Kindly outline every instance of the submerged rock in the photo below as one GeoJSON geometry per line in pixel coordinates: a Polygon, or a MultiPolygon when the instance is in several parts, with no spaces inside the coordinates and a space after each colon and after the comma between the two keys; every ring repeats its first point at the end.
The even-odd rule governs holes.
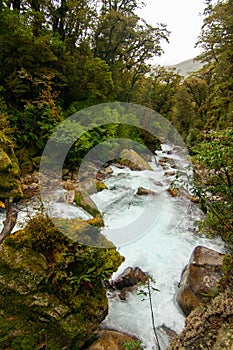
{"type": "Polygon", "coordinates": [[[31,220],[24,230],[18,231],[7,238],[0,246],[0,320],[1,348],[18,349],[37,349],[41,348],[54,350],[69,349],[79,349],[92,335],[107,314],[108,306],[105,290],[102,284],[102,275],[109,276],[116,270],[123,260],[115,248],[107,249],[99,249],[82,245],[69,239],[58,230],[49,219],[40,216],[31,220]]]}
{"type": "Polygon", "coordinates": [[[201,246],[199,246],[194,249],[189,262],[182,273],[181,280],[179,285],[179,289],[177,295],[177,301],[183,312],[187,315],[199,305],[205,298],[210,293],[216,291],[219,282],[223,275],[222,265],[223,261],[224,254],[221,254],[211,249],[201,246]]]}

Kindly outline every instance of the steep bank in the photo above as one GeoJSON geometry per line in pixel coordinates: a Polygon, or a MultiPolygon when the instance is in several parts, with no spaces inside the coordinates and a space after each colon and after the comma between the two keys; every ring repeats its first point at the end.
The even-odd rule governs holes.
{"type": "Polygon", "coordinates": [[[102,282],[103,278],[109,278],[121,263],[123,259],[115,248],[107,249],[97,249],[83,246],[70,240],[56,229],[49,219],[40,216],[31,220],[26,228],[11,235],[0,247],[0,335],[1,343],[0,348],[23,349],[34,349],[45,348],[57,350],[66,348],[73,349],[79,349],[92,335],[108,312],[108,303],[102,282]]]}

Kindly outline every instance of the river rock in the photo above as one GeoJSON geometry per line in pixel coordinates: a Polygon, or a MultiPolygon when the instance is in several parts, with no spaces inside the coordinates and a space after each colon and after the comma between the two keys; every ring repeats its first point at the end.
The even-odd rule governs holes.
{"type": "Polygon", "coordinates": [[[107,189],[107,186],[102,182],[93,178],[89,178],[91,177],[87,178],[79,184],[80,188],[84,190],[90,195],[91,195],[104,189],[107,189]]]}
{"type": "Polygon", "coordinates": [[[59,203],[68,203],[72,204],[74,202],[75,196],[75,190],[72,190],[68,191],[64,191],[60,196],[58,200],[59,203]]]}
{"type": "Polygon", "coordinates": [[[194,249],[188,264],[182,273],[178,291],[177,296],[177,301],[183,312],[187,315],[199,305],[204,299],[205,301],[204,295],[209,293],[211,290],[216,289],[217,285],[222,277],[223,275],[222,265],[224,254],[219,253],[211,249],[201,246],[199,246],[194,249]]]}
{"type": "Polygon", "coordinates": [[[160,158],[158,161],[159,164],[161,165],[168,162],[169,160],[169,158],[167,157],[162,157],[164,158],[160,158]]]}
{"type": "Polygon", "coordinates": [[[124,165],[119,163],[114,163],[113,165],[118,168],[121,169],[125,168],[124,167],[124,165]]]}
{"type": "Polygon", "coordinates": [[[73,174],[78,175],[78,177],[79,181],[83,181],[88,178],[96,178],[96,175],[98,171],[98,169],[97,165],[92,162],[85,162],[83,168],[79,169],[76,169],[75,173],[73,174]]]}
{"type": "Polygon", "coordinates": [[[109,166],[105,168],[104,169],[104,173],[107,175],[111,175],[113,173],[113,169],[109,166]]]}
{"type": "Polygon", "coordinates": [[[139,195],[149,195],[150,194],[150,190],[142,187],[139,187],[136,194],[139,195]]]}
{"type": "Polygon", "coordinates": [[[173,197],[177,197],[179,194],[179,190],[177,188],[169,187],[167,190],[169,194],[173,197]]]}
{"type": "Polygon", "coordinates": [[[117,331],[109,330],[102,330],[99,335],[99,339],[95,341],[92,345],[87,348],[87,350],[107,350],[105,349],[114,350],[122,350],[126,349],[125,345],[126,341],[132,343],[138,340],[134,337],[117,331]]]}
{"type": "Polygon", "coordinates": [[[191,202],[196,204],[200,203],[200,198],[195,196],[189,195],[189,198],[191,202]]]}
{"type": "Polygon", "coordinates": [[[156,327],[156,331],[159,341],[159,342],[161,349],[167,349],[172,340],[178,335],[175,331],[168,327],[164,324],[160,325],[162,326],[156,327]]]}
{"type": "Polygon", "coordinates": [[[166,171],[164,174],[164,176],[168,177],[176,175],[176,171],[170,170],[172,171],[166,171]]]}
{"type": "Polygon", "coordinates": [[[151,195],[149,194],[153,195],[157,195],[156,194],[155,192],[150,190],[143,187],[139,187],[136,194],[139,195],[151,195]]]}
{"type": "Polygon", "coordinates": [[[62,181],[62,186],[65,190],[70,191],[75,190],[75,186],[76,184],[74,180],[68,179],[70,180],[65,181],[62,181]]]}
{"type": "Polygon", "coordinates": [[[140,171],[145,170],[149,170],[153,171],[153,170],[149,164],[137,153],[133,150],[132,149],[128,150],[129,149],[124,149],[121,153],[120,155],[121,159],[121,164],[122,164],[129,167],[132,170],[138,170],[140,171]]]}
{"type": "Polygon", "coordinates": [[[111,286],[116,289],[118,290],[122,290],[126,288],[132,287],[136,285],[140,282],[145,283],[148,277],[147,277],[146,273],[142,271],[139,267],[131,268],[133,267],[129,267],[125,269],[122,274],[121,274],[113,281],[111,281],[111,286]]]}

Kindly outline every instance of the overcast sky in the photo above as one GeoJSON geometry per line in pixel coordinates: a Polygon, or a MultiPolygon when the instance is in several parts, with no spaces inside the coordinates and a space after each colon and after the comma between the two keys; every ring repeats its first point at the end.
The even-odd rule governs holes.
{"type": "Polygon", "coordinates": [[[168,45],[163,41],[162,47],[165,52],[160,58],[156,57],[154,61],[155,63],[163,65],[169,65],[179,63],[187,59],[195,57],[200,53],[200,49],[194,48],[196,42],[202,26],[203,18],[200,14],[203,13],[204,7],[204,0],[143,0],[146,5],[138,14],[150,24],[155,25],[158,23],[167,23],[167,29],[171,32],[168,45]]]}

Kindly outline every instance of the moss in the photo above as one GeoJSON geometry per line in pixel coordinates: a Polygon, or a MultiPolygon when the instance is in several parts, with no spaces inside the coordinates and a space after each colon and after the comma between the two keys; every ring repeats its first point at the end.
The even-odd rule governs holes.
{"type": "Polygon", "coordinates": [[[20,180],[19,181],[20,173],[19,168],[16,156],[15,155],[13,149],[8,147],[6,151],[0,148],[0,198],[3,199],[12,198],[19,199],[23,197],[20,180]]]}
{"type": "Polygon", "coordinates": [[[224,274],[220,282],[220,289],[223,290],[228,286],[229,287],[233,290],[233,256],[231,255],[225,255],[224,257],[222,266],[224,274]]]}
{"type": "Polygon", "coordinates": [[[101,181],[96,181],[96,188],[98,192],[99,192],[105,189],[108,189],[107,185],[103,182],[101,181]]]}
{"type": "Polygon", "coordinates": [[[113,247],[113,244],[109,241],[101,234],[100,227],[103,226],[103,222],[102,217],[97,215],[96,218],[91,219],[87,220],[77,219],[67,219],[57,218],[53,220],[56,225],[60,229],[71,239],[77,242],[81,242],[81,243],[86,245],[104,247],[108,248],[109,247],[113,247]]]}
{"type": "Polygon", "coordinates": [[[12,163],[9,157],[6,152],[2,149],[0,147],[0,172],[7,170],[11,165],[12,163]]]}
{"type": "Polygon", "coordinates": [[[209,350],[232,349],[233,331],[233,305],[232,290],[226,289],[225,291],[200,308],[195,309],[187,318],[185,327],[181,334],[176,338],[172,342],[168,349],[169,350],[209,350]]]}
{"type": "Polygon", "coordinates": [[[76,204],[77,205],[81,207],[90,214],[94,217],[95,217],[100,214],[101,215],[95,204],[91,199],[87,192],[84,190],[83,189],[81,194],[81,192],[76,192],[74,201],[76,204]]]}
{"type": "Polygon", "coordinates": [[[38,216],[30,221],[26,228],[15,233],[8,237],[0,247],[0,349],[36,349],[43,345],[49,350],[70,349],[79,349],[92,335],[107,314],[108,304],[102,280],[109,277],[116,270],[123,260],[115,248],[99,249],[82,245],[70,239],[59,231],[48,218],[38,216]]]}

